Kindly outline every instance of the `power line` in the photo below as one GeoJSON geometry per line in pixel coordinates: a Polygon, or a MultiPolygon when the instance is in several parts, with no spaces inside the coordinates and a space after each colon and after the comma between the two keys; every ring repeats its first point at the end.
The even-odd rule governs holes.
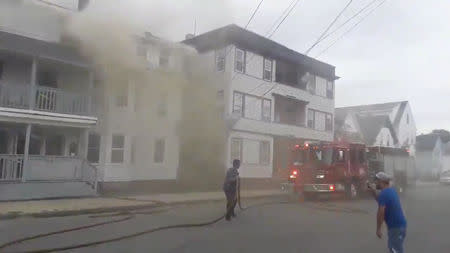
{"type": "Polygon", "coordinates": [[[327,51],[340,40],[344,37],[349,33],[361,23],[370,15],[377,9],[387,1],[388,0],[384,0],[381,2],[375,7],[371,10],[356,23],[345,32],[328,46],[328,47],[323,50],[318,54],[317,54],[316,58],[318,57],[327,51]]]}
{"type": "Polygon", "coordinates": [[[260,7],[264,0],[261,0],[253,13],[247,23],[245,27],[246,28],[248,27],[251,22],[258,11],[260,7]]]}
{"type": "Polygon", "coordinates": [[[358,16],[363,12],[373,5],[373,4],[377,2],[379,0],[373,0],[367,4],[361,9],[356,13],[345,21],[345,22],[341,24],[336,28],[329,33],[325,35],[319,40],[317,44],[321,42],[339,30],[351,21],[358,16]]]}
{"type": "Polygon", "coordinates": [[[291,13],[295,8],[296,6],[300,1],[301,0],[296,0],[295,4],[292,7],[281,21],[275,29],[270,35],[270,36],[267,37],[270,38],[271,38],[279,28],[282,25],[286,19],[291,13]]]}
{"type": "Polygon", "coordinates": [[[337,21],[350,5],[353,1],[354,0],[350,0],[345,6],[338,14],[334,19],[322,33],[314,43],[306,50],[305,55],[309,55],[307,54],[319,43],[322,38],[337,21]]]}
{"type": "Polygon", "coordinates": [[[272,25],[270,29],[265,33],[266,35],[270,34],[271,30],[272,32],[273,30],[281,20],[292,7],[296,0],[293,0],[289,5],[275,21],[272,25]]]}

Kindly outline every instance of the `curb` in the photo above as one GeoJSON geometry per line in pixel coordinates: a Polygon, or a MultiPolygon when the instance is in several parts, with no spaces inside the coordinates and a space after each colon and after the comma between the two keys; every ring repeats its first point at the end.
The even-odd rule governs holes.
{"type": "MultiPolygon", "coordinates": [[[[137,210],[152,208],[156,208],[164,206],[174,206],[186,204],[197,204],[202,203],[223,201],[226,199],[224,198],[202,199],[198,200],[175,201],[173,202],[167,203],[159,201],[142,200],[129,198],[118,198],[118,199],[134,201],[139,202],[152,202],[148,204],[141,204],[125,206],[120,206],[100,208],[86,209],[77,210],[49,211],[40,212],[36,213],[32,213],[12,212],[0,215],[0,220],[7,220],[26,217],[41,218],[61,217],[70,216],[82,215],[89,214],[97,214],[113,212],[127,212],[137,210]]],[[[265,195],[254,196],[250,196],[242,197],[242,199],[253,199],[275,197],[286,196],[286,193],[281,193],[277,194],[265,195]]]]}

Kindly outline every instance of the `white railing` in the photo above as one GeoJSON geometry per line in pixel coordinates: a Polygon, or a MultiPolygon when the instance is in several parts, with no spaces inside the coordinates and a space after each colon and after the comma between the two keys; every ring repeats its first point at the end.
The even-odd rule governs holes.
{"type": "Polygon", "coordinates": [[[91,188],[97,192],[98,178],[98,168],[94,165],[89,162],[90,161],[84,160],[83,163],[82,170],[83,168],[82,175],[82,181],[86,182],[87,184],[91,186],[91,188]]]}
{"type": "Polygon", "coordinates": [[[0,181],[18,181],[22,179],[23,171],[23,155],[12,155],[0,154],[0,181]]]}
{"type": "Polygon", "coordinates": [[[86,115],[84,116],[94,115],[95,111],[93,109],[92,103],[90,95],[69,92],[59,89],[41,86],[37,86],[33,87],[33,99],[34,103],[32,107],[29,106],[31,101],[30,96],[31,89],[29,85],[8,85],[0,82],[0,107],[7,107],[23,109],[31,109],[65,114],[86,115]]]}
{"type": "Polygon", "coordinates": [[[89,96],[80,94],[73,93],[65,91],[58,89],[40,86],[36,86],[36,92],[35,109],[38,110],[54,112],[67,114],[88,115],[90,114],[89,105],[89,96]]]}
{"type": "Polygon", "coordinates": [[[29,86],[23,85],[9,85],[1,84],[0,82],[0,106],[5,107],[21,108],[22,109],[29,108],[29,96],[30,90],[29,86]]]}

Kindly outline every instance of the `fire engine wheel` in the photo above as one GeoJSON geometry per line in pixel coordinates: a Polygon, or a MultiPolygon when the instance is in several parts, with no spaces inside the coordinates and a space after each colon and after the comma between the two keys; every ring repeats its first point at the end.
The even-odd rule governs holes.
{"type": "Polygon", "coordinates": [[[352,182],[346,185],[346,194],[347,198],[353,200],[353,199],[357,199],[359,196],[359,191],[357,185],[353,182],[352,182]]]}

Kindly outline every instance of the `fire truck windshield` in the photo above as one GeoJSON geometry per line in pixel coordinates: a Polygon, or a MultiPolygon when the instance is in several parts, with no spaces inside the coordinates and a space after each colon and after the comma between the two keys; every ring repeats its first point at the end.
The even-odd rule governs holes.
{"type": "Polygon", "coordinates": [[[324,148],[326,149],[315,149],[311,150],[311,159],[314,161],[319,161],[327,165],[331,165],[333,161],[333,149],[329,148],[324,148]]]}

